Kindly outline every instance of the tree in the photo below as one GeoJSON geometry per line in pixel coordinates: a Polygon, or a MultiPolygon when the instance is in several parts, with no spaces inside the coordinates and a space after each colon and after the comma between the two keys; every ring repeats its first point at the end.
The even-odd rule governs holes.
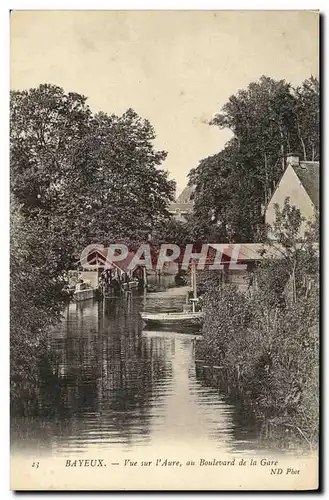
{"type": "Polygon", "coordinates": [[[197,344],[197,357],[222,368],[220,380],[222,390],[230,390],[249,406],[259,419],[263,419],[267,437],[292,436],[300,438],[312,447],[317,445],[318,434],[319,346],[317,327],[319,320],[319,279],[317,237],[317,217],[309,224],[310,228],[303,241],[300,240],[299,231],[302,219],[298,210],[287,202],[282,209],[277,208],[277,217],[272,231],[277,239],[275,244],[280,251],[279,257],[274,259],[266,255],[254,274],[258,285],[251,293],[244,293],[231,285],[220,285],[216,273],[207,276],[207,290],[202,298],[206,314],[203,329],[203,342],[197,344]],[[290,285],[294,279],[294,297],[290,292],[290,285]]]}
{"type": "Polygon", "coordinates": [[[166,153],[162,151],[155,151],[152,142],[155,137],[154,129],[147,120],[143,120],[130,108],[122,117],[100,113],[92,119],[89,133],[84,140],[72,163],[75,181],[69,185],[70,196],[79,208],[88,232],[88,240],[106,243],[114,239],[146,240],[154,226],[169,216],[167,209],[168,201],[173,200],[175,183],[168,180],[168,173],[158,168],[166,157],[166,153]]]}
{"type": "Polygon", "coordinates": [[[87,134],[91,117],[91,113],[87,105],[85,97],[75,93],[65,94],[62,88],[53,85],[45,84],[28,91],[12,91],[10,102],[10,142],[11,192],[20,203],[25,214],[33,216],[35,210],[41,209],[45,212],[51,213],[56,207],[70,174],[72,155],[78,150],[81,139],[87,134]]]}
{"type": "Polygon", "coordinates": [[[296,88],[295,93],[296,104],[295,105],[295,117],[296,121],[298,138],[300,142],[300,149],[303,154],[303,159],[312,161],[319,160],[320,156],[320,111],[319,109],[320,99],[319,80],[312,76],[303,82],[302,85],[296,88]]]}
{"type": "Polygon", "coordinates": [[[181,247],[185,247],[185,245],[190,244],[195,242],[192,236],[189,231],[189,226],[186,222],[178,221],[171,217],[166,221],[162,221],[155,226],[152,233],[152,237],[151,244],[159,246],[162,244],[175,244],[181,247]]]}
{"type": "Polygon", "coordinates": [[[297,144],[296,127],[293,114],[295,102],[290,84],[283,80],[276,81],[268,77],[262,76],[258,82],[252,82],[246,90],[240,90],[236,96],[231,96],[228,101],[223,107],[222,112],[215,116],[213,123],[221,128],[230,128],[238,140],[239,148],[243,160],[242,171],[249,176],[254,176],[259,182],[265,204],[267,201],[269,192],[280,175],[284,166],[283,160],[288,151],[295,150],[297,144]]]}
{"type": "Polygon", "coordinates": [[[25,412],[33,405],[38,383],[40,360],[48,351],[48,327],[59,320],[62,308],[66,301],[66,296],[61,292],[65,283],[62,276],[62,264],[52,242],[53,234],[46,226],[27,219],[16,202],[11,203],[11,231],[10,292],[10,343],[11,399],[14,411],[19,410],[25,412]]]}
{"type": "Polygon", "coordinates": [[[237,139],[232,139],[221,152],[201,161],[197,169],[190,173],[190,182],[196,184],[193,215],[189,223],[194,225],[194,232],[204,240],[226,242],[243,241],[250,241],[255,233],[262,220],[259,199],[257,195],[257,181],[251,176],[241,177],[242,164],[237,139]]]}
{"type": "Polygon", "coordinates": [[[86,245],[93,242],[104,243],[114,239],[146,239],[153,226],[164,217],[168,216],[167,205],[174,195],[174,182],[168,180],[168,173],[158,168],[166,157],[165,151],[155,151],[152,142],[155,137],[154,129],[148,121],[140,118],[131,108],[120,117],[103,113],[93,116],[87,104],[85,97],[75,93],[66,94],[61,88],[46,84],[29,91],[14,91],[11,96],[11,191],[21,206],[22,213],[33,220],[43,218],[56,234],[58,248],[65,248],[66,254],[78,256],[86,245]]]}

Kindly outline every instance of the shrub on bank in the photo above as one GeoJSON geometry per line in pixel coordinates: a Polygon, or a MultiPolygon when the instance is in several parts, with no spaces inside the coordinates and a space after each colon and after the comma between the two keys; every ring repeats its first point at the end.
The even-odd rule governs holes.
{"type": "Polygon", "coordinates": [[[275,424],[283,424],[296,435],[306,440],[313,446],[317,438],[318,392],[318,337],[312,329],[318,320],[316,312],[317,295],[315,291],[305,299],[300,298],[294,307],[270,308],[261,290],[252,296],[246,296],[230,285],[208,291],[203,299],[206,316],[203,331],[204,339],[197,357],[203,357],[208,363],[222,367],[227,387],[238,392],[245,400],[249,401],[256,414],[275,424]]]}
{"type": "MultiPolygon", "coordinates": [[[[229,392],[234,392],[247,401],[257,416],[262,417],[270,434],[284,429],[305,441],[312,447],[317,444],[319,404],[318,398],[319,386],[318,368],[319,362],[319,339],[317,326],[319,322],[319,276],[317,251],[310,242],[314,240],[314,233],[310,234],[301,245],[295,245],[293,236],[298,232],[299,224],[295,224],[291,237],[282,254],[282,258],[274,260],[265,259],[255,272],[255,287],[244,294],[232,285],[221,285],[217,276],[213,274],[205,277],[207,290],[203,297],[203,306],[206,314],[203,329],[204,341],[199,344],[197,358],[206,360],[209,364],[222,366],[222,380],[229,392]]],[[[284,209],[288,218],[291,213],[287,204],[284,209]]]]}

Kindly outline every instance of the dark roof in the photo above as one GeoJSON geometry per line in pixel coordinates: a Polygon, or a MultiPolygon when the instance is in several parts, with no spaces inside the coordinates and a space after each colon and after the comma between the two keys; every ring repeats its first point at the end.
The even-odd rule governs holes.
{"type": "Polygon", "coordinates": [[[176,203],[180,204],[191,203],[191,197],[195,189],[195,187],[193,186],[186,186],[182,192],[178,197],[176,200],[176,203]]]}
{"type": "Polygon", "coordinates": [[[316,208],[319,208],[319,192],[320,182],[319,178],[320,170],[319,162],[305,161],[301,161],[299,166],[293,167],[295,172],[303,186],[316,208]]]}

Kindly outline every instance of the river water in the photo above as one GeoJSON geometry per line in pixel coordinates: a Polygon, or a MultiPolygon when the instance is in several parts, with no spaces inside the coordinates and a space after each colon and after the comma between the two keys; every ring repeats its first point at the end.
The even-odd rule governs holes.
{"type": "Polygon", "coordinates": [[[249,453],[262,447],[256,427],[252,425],[238,407],[229,403],[224,395],[197,379],[195,364],[195,344],[201,340],[201,335],[173,332],[145,331],[139,314],[141,310],[180,310],[184,301],[184,296],[150,294],[148,298],[135,294],[121,299],[115,298],[103,302],[91,301],[70,304],[65,311],[63,320],[52,332],[52,347],[57,359],[58,369],[61,381],[40,395],[41,417],[12,418],[12,451],[53,454],[67,456],[97,447],[103,451],[116,449],[127,451],[165,444],[174,447],[180,442],[193,443],[193,446],[208,446],[223,453],[249,453]]]}

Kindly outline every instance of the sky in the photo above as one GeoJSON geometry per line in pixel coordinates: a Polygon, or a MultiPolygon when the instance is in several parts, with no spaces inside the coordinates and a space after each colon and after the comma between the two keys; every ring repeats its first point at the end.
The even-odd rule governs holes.
{"type": "Polygon", "coordinates": [[[220,151],[231,136],[230,130],[221,130],[208,124],[214,114],[218,112],[232,94],[264,75],[277,79],[285,79],[296,86],[312,74],[318,77],[318,14],[308,11],[15,11],[11,13],[11,89],[28,89],[43,83],[51,83],[86,96],[93,112],[102,111],[109,113],[121,114],[131,107],[141,116],[150,120],[156,132],[155,147],[169,152],[163,166],[177,182],[177,195],[185,188],[189,170],[196,167],[201,159],[220,151]]]}

